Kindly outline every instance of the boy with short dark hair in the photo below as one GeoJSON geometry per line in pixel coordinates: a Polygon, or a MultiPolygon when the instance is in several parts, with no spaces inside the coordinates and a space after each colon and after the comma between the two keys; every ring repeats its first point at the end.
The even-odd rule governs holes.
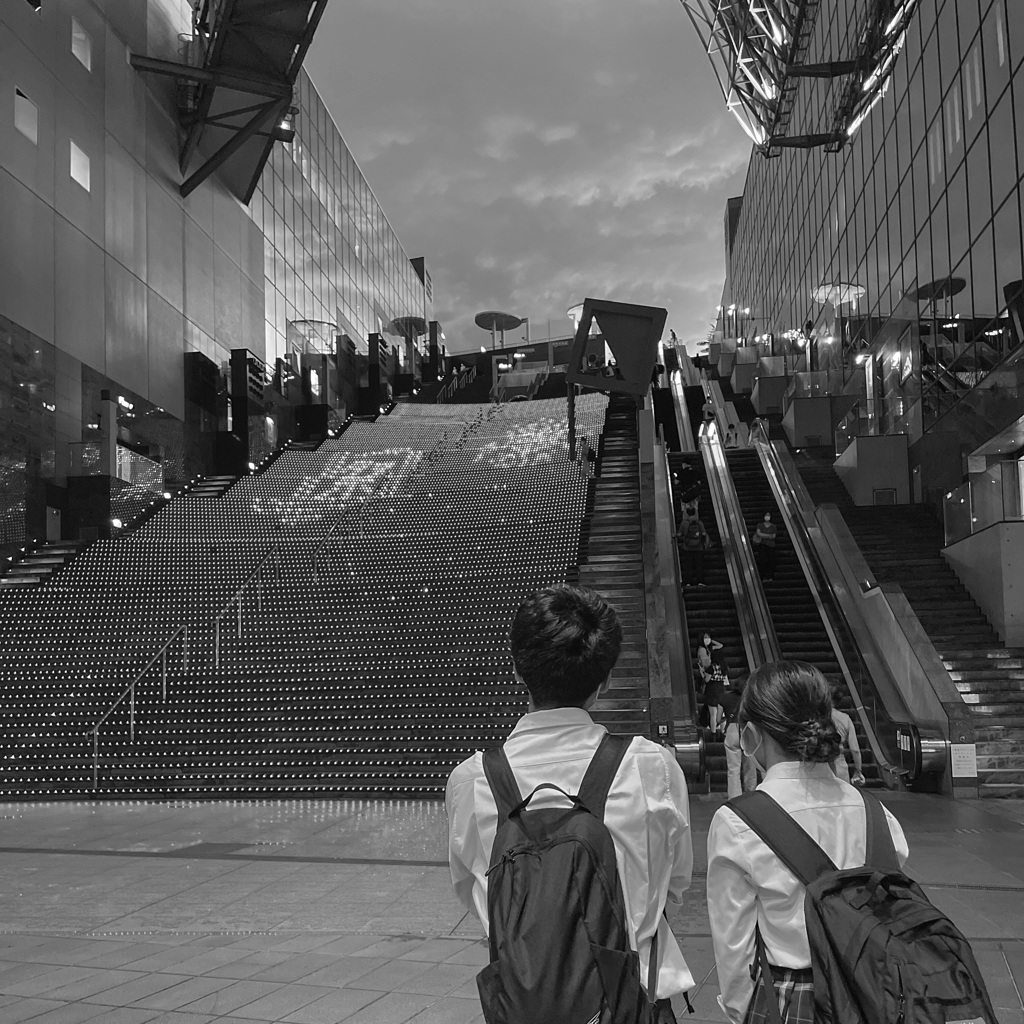
{"type": "MultiPolygon", "coordinates": [[[[502,747],[523,798],[545,783],[563,791],[547,788],[535,794],[529,807],[569,807],[564,794],[578,795],[586,770],[608,731],[588,714],[618,660],[623,634],[615,611],[597,592],[564,584],[540,590],[523,600],[509,634],[515,673],[529,693],[528,709],[502,747]]],[[[672,751],[639,736],[630,740],[608,790],[603,821],[613,840],[631,944],[639,955],[641,980],[646,989],[652,940],[657,933],[657,991],[646,993],[651,1002],[691,990],[694,982],[663,912],[668,898],[678,903],[690,883],[693,861],[686,781],[672,751]]],[[[498,821],[497,805],[484,771],[482,754],[478,752],[458,766],[447,781],[446,804],[449,817],[449,857],[455,894],[488,930],[488,872],[498,821]]]]}

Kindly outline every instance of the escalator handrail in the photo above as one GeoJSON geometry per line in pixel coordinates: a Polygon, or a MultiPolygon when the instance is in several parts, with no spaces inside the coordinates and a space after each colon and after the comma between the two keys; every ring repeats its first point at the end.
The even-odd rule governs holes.
{"type": "Polygon", "coordinates": [[[697,451],[686,401],[681,371],[675,369],[670,376],[670,385],[673,398],[673,407],[680,439],[682,453],[692,453],[697,451]]]}
{"type": "Polygon", "coordinates": [[[701,449],[740,625],[749,669],[753,671],[762,664],[780,659],[779,645],[759,574],[755,564],[751,544],[716,424],[703,424],[701,431],[701,449]]]}
{"type": "MultiPolygon", "coordinates": [[[[668,498],[668,509],[662,512],[668,516],[671,527],[670,534],[672,538],[670,563],[672,572],[671,589],[677,596],[676,609],[666,609],[666,616],[677,612],[679,623],[679,635],[681,639],[681,649],[679,653],[683,675],[682,683],[696,722],[697,708],[696,685],[687,641],[689,637],[685,603],[682,599],[682,575],[675,529],[675,520],[674,511],[676,504],[672,486],[672,475],[669,463],[667,446],[663,444],[662,451],[668,498]]],[[[671,631],[667,631],[666,642],[670,642],[671,631]]]]}
{"type": "Polygon", "coordinates": [[[892,726],[913,721],[904,706],[902,720],[899,712],[894,716],[877,695],[879,689],[862,657],[838,596],[814,546],[803,518],[798,512],[799,504],[794,487],[773,444],[767,436],[763,423],[757,423],[751,436],[751,442],[757,451],[763,468],[774,493],[785,525],[831,645],[855,704],[855,708],[879,767],[894,775],[901,774],[889,754],[894,752],[886,751],[867,712],[860,686],[851,670],[838,635],[841,631],[847,649],[853,652],[857,660],[858,675],[871,684],[876,708],[881,708],[892,726]]]}

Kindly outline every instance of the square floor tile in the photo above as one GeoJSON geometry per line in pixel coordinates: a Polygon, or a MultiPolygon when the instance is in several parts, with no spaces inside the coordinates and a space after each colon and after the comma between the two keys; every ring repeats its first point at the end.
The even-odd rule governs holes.
{"type": "Polygon", "coordinates": [[[406,993],[392,992],[384,995],[379,999],[369,1004],[349,1017],[344,1018],[344,1024],[404,1024],[435,1001],[436,997],[406,993]]]}
{"type": "Polygon", "coordinates": [[[347,1019],[362,1008],[383,997],[380,992],[351,989],[339,989],[304,1007],[284,1018],[290,1024],[336,1024],[347,1019]]]}
{"type": "Polygon", "coordinates": [[[433,964],[428,971],[394,987],[396,991],[400,991],[444,996],[475,980],[478,970],[476,966],[448,964],[433,964]]]}
{"type": "Polygon", "coordinates": [[[372,971],[358,978],[351,986],[369,990],[396,991],[411,980],[432,970],[437,965],[416,961],[391,960],[372,971]]]}

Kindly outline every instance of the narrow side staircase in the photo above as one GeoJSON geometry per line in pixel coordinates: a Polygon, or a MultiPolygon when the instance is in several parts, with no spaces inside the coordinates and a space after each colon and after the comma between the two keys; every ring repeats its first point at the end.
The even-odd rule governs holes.
{"type": "Polygon", "coordinates": [[[646,647],[646,614],[641,533],[639,464],[636,405],[630,396],[612,396],[606,414],[606,422],[597,454],[596,468],[583,525],[578,582],[599,592],[616,608],[623,630],[623,648],[608,687],[593,707],[592,717],[615,733],[647,736],[650,732],[648,667],[646,647]]]}
{"type": "Polygon", "coordinates": [[[87,541],[64,541],[47,544],[26,554],[11,565],[0,579],[0,587],[19,588],[39,586],[55,575],[85,548],[87,541]]]}

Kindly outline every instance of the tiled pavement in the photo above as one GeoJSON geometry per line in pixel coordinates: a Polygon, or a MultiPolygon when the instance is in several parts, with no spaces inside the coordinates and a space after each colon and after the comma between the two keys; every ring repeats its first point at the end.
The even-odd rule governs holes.
{"type": "MultiPolygon", "coordinates": [[[[474,978],[487,956],[478,924],[453,901],[445,861],[445,819],[438,802],[336,801],[254,803],[0,804],[0,1024],[80,1024],[193,1024],[284,1021],[293,1024],[476,1024],[481,1021],[474,978]]],[[[973,941],[1003,1024],[1024,1024],[1024,806],[1018,803],[953,803],[937,798],[903,795],[886,798],[907,829],[912,851],[910,870],[973,941]]],[[[692,803],[696,868],[693,891],[669,916],[698,983],[693,1023],[721,1021],[703,890],[704,842],[717,799],[697,798],[692,803]]]]}

